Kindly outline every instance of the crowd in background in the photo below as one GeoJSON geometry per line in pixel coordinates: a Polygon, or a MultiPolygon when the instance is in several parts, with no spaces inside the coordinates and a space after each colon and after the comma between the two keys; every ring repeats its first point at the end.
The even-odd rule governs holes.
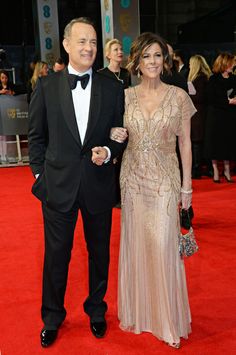
{"type": "Polygon", "coordinates": [[[236,78],[235,73],[236,60],[233,54],[224,52],[219,54],[213,63],[211,69],[204,57],[197,54],[190,57],[188,66],[184,60],[184,54],[177,50],[173,55],[173,59],[177,67],[178,72],[186,78],[188,85],[188,92],[197,110],[191,121],[192,161],[192,178],[197,179],[201,178],[202,174],[213,176],[213,180],[216,184],[221,182],[220,176],[222,175],[227,182],[232,183],[231,170],[235,161],[236,153],[236,147],[234,143],[234,134],[236,127],[236,108],[235,104],[236,88],[236,78]],[[221,172],[219,169],[219,162],[223,165],[221,172]]]}
{"type": "MultiPolygon", "coordinates": [[[[166,83],[178,86],[188,92],[197,110],[191,121],[192,161],[192,179],[198,179],[205,175],[213,177],[213,181],[217,183],[221,182],[220,177],[222,174],[227,182],[232,182],[230,165],[234,168],[236,153],[234,143],[233,132],[235,132],[235,122],[236,107],[234,104],[234,96],[236,95],[235,82],[236,74],[235,55],[228,53],[220,53],[212,63],[207,62],[203,55],[197,54],[193,55],[189,58],[186,58],[186,54],[181,50],[172,48],[168,43],[169,52],[172,62],[171,75],[162,76],[162,80],[166,83]]],[[[105,56],[108,61],[108,66],[100,69],[100,72],[124,83],[124,88],[131,86],[131,77],[125,67],[122,46],[121,42],[117,39],[113,39],[106,44],[104,51],[105,56]]],[[[27,98],[28,103],[30,103],[30,98],[38,77],[44,76],[65,69],[66,63],[62,58],[58,58],[51,68],[45,61],[38,60],[38,57],[29,64],[28,78],[26,86],[27,98]]],[[[0,71],[0,95],[15,95],[18,93],[17,88],[12,82],[9,75],[9,71],[2,69],[0,71]]]]}

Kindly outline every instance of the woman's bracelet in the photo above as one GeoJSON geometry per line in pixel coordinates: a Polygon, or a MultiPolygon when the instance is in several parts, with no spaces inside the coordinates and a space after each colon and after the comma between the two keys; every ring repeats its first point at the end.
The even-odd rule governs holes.
{"type": "Polygon", "coordinates": [[[190,194],[194,191],[192,189],[190,190],[184,190],[181,186],[181,193],[190,194]]]}

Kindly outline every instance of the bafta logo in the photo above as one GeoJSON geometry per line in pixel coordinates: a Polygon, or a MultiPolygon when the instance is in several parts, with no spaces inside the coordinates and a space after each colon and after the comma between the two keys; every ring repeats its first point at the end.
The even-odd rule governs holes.
{"type": "Polygon", "coordinates": [[[44,22],[44,30],[46,34],[50,34],[52,30],[52,23],[50,22],[44,22]]]}
{"type": "Polygon", "coordinates": [[[48,52],[45,56],[46,61],[51,67],[55,61],[55,57],[53,53],[51,51],[49,54],[48,52]]]}
{"type": "Polygon", "coordinates": [[[131,16],[127,13],[123,13],[125,14],[121,14],[119,18],[120,25],[123,32],[128,33],[130,29],[131,21],[132,21],[131,16]]]}
{"type": "Polygon", "coordinates": [[[17,115],[16,113],[16,109],[12,108],[8,109],[7,110],[7,114],[8,118],[13,119],[15,119],[17,115]]]}
{"type": "Polygon", "coordinates": [[[104,0],[104,6],[106,11],[110,10],[109,9],[109,0],[104,0]]]}

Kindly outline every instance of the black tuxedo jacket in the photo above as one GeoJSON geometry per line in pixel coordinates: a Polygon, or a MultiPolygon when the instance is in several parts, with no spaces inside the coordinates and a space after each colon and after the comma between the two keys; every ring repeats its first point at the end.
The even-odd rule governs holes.
{"type": "Polygon", "coordinates": [[[180,70],[179,73],[180,74],[185,78],[186,78],[186,81],[188,79],[189,69],[185,64],[180,70]]]}
{"type": "Polygon", "coordinates": [[[33,174],[40,174],[31,189],[34,195],[49,206],[59,211],[66,212],[72,208],[78,193],[79,188],[83,189],[87,207],[91,213],[98,213],[111,208],[115,203],[115,192],[116,188],[114,164],[112,162],[113,158],[119,156],[125,148],[125,143],[121,144],[109,139],[110,129],[117,126],[123,126],[124,100],[124,93],[122,84],[95,72],[92,78],[90,109],[87,129],[83,145],[81,142],[75,115],[71,90],[69,86],[67,68],[64,71],[52,74],[39,80],[33,93],[29,109],[29,131],[28,135],[30,164],[33,174]],[[108,146],[111,151],[111,161],[99,167],[91,162],[91,149],[96,146],[108,146]]]}

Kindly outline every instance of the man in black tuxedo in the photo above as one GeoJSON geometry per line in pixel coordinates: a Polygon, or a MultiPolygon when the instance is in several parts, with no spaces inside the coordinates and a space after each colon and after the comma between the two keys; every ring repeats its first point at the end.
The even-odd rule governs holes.
{"type": "Polygon", "coordinates": [[[178,73],[183,76],[187,81],[188,77],[189,71],[188,65],[185,64],[184,53],[180,49],[176,49],[173,54],[173,59],[174,61],[177,65],[177,69],[178,73]]]}
{"type": "Polygon", "coordinates": [[[173,60],[174,54],[174,53],[173,49],[171,45],[167,43],[168,50],[170,58],[170,72],[169,74],[165,74],[161,76],[161,80],[165,83],[167,84],[176,86],[181,88],[187,92],[188,92],[187,78],[179,73],[177,70],[176,66],[174,63],[174,58],[173,60]]]}
{"type": "Polygon", "coordinates": [[[89,259],[89,294],[84,303],[84,309],[90,318],[90,327],[93,334],[98,338],[103,337],[106,331],[105,313],[108,309],[104,298],[107,288],[109,260],[109,244],[111,228],[112,208],[116,201],[116,187],[114,159],[122,153],[125,147],[125,143],[119,143],[109,138],[111,127],[123,126],[124,96],[122,84],[91,70],[97,53],[97,38],[94,26],[87,18],[79,18],[71,21],[65,28],[63,45],[69,56],[69,66],[64,70],[39,79],[32,96],[29,111],[29,147],[30,165],[36,180],[32,188],[33,194],[42,201],[45,236],[45,251],[43,277],[42,318],[44,325],[41,335],[41,345],[46,348],[55,341],[59,328],[66,316],[64,301],[75,226],[79,209],[82,216],[85,236],[89,259]]]}

